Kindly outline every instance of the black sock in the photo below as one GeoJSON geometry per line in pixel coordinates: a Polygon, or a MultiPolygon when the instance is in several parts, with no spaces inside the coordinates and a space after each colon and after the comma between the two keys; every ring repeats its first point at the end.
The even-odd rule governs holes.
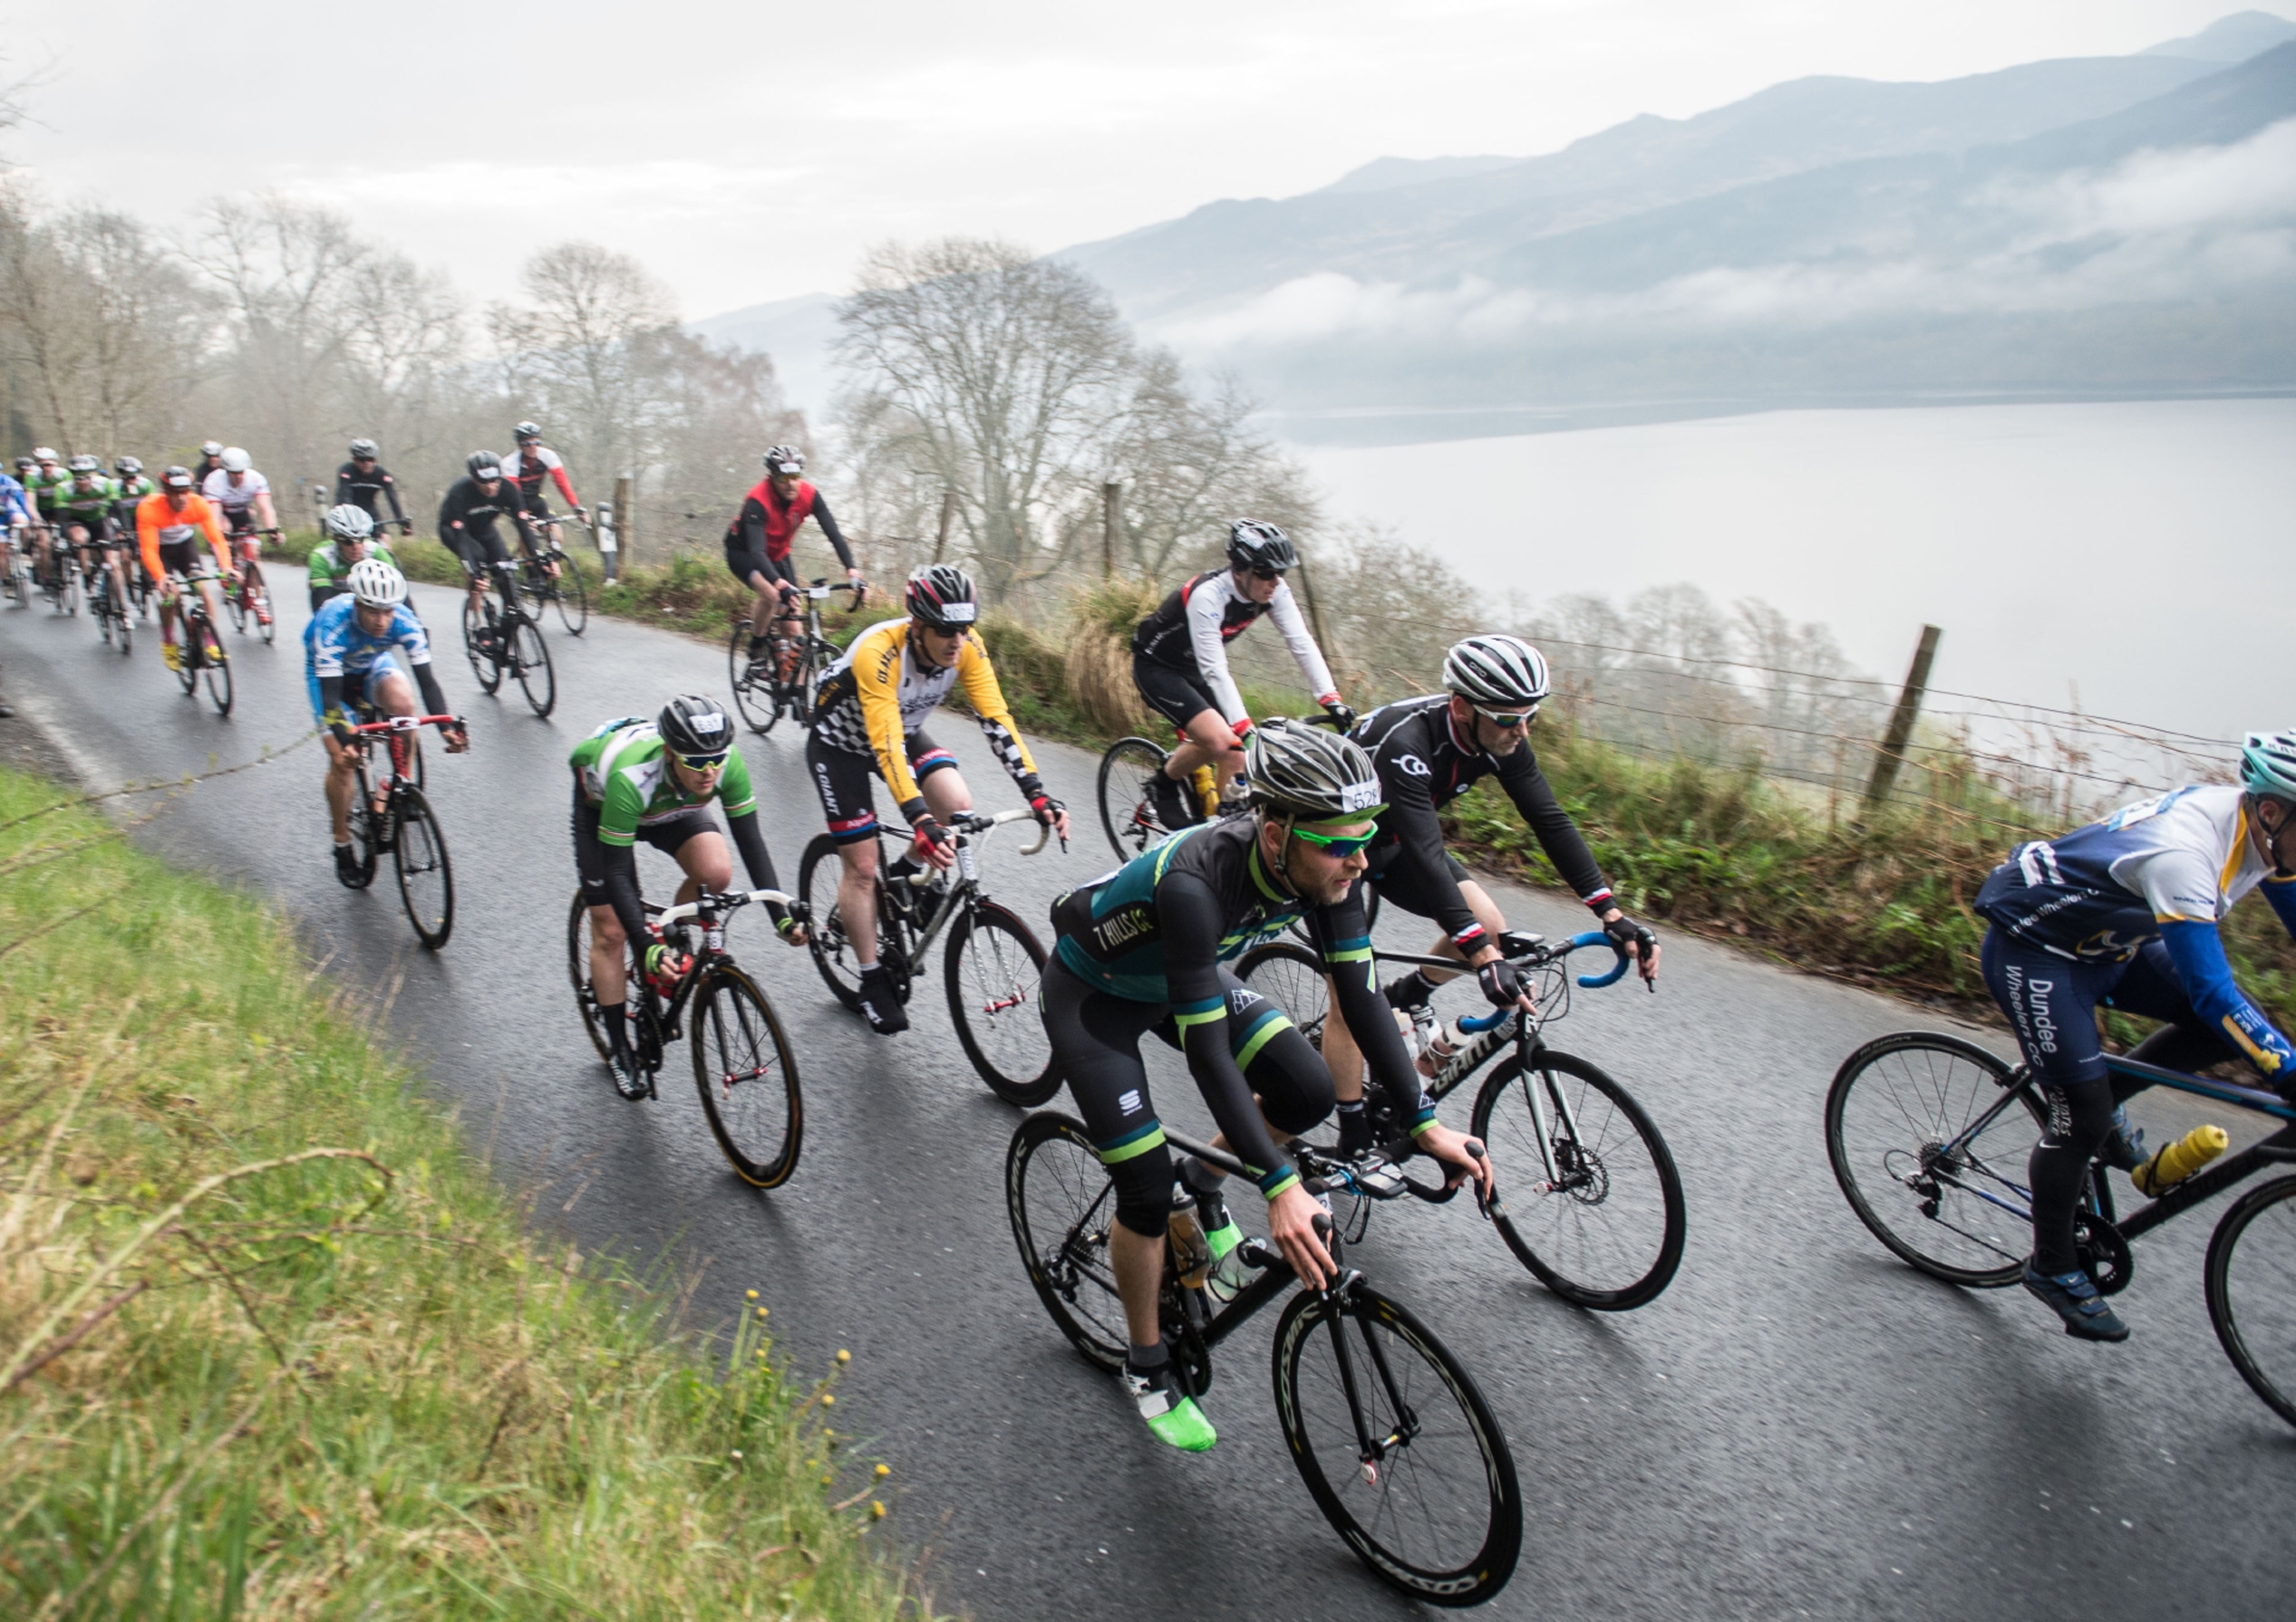
{"type": "Polygon", "coordinates": [[[610,1049],[617,1053],[626,1052],[627,1048],[627,1004],[608,1004],[601,1003],[597,1005],[599,1015],[607,1033],[610,1049]]]}
{"type": "Polygon", "coordinates": [[[1341,1154],[1351,1154],[1374,1146],[1365,1100],[1359,1098],[1352,1102],[1340,1102],[1336,1107],[1341,1131],[1340,1148],[1341,1154]]]}

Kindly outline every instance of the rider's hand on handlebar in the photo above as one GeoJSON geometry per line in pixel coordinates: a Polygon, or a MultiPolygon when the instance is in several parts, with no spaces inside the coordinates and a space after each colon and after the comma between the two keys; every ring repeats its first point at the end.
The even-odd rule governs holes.
{"type": "Polygon", "coordinates": [[[1246,716],[1238,718],[1231,724],[1236,747],[1242,748],[1247,743],[1253,724],[1250,717],[1246,716]]]}
{"type": "Polygon", "coordinates": [[[1314,1224],[1326,1216],[1318,1201],[1300,1184],[1295,1182],[1267,1205],[1270,1238],[1304,1284],[1320,1289],[1336,1276],[1337,1270],[1314,1224]]]}
{"type": "Polygon", "coordinates": [[[652,944],[647,947],[643,961],[644,973],[648,984],[657,994],[666,997],[675,995],[678,986],[693,968],[693,958],[660,938],[657,933],[652,944]]]}
{"type": "Polygon", "coordinates": [[[867,601],[868,585],[858,569],[852,569],[848,571],[849,577],[848,585],[853,594],[851,611],[859,610],[867,601]]]}
{"type": "Polygon", "coordinates": [[[939,869],[946,870],[953,864],[955,850],[955,833],[928,814],[920,817],[913,825],[912,857],[939,869]]]}
{"type": "Polygon", "coordinates": [[[1355,711],[1334,693],[1324,697],[1318,700],[1327,716],[1332,718],[1338,732],[1343,734],[1351,732],[1357,718],[1355,711]]]}
{"type": "Polygon", "coordinates": [[[1654,982],[1658,970],[1660,948],[1653,932],[1614,907],[1603,915],[1601,922],[1604,933],[1625,948],[1628,955],[1636,961],[1637,969],[1645,982],[1654,982]]]}
{"type": "Polygon", "coordinates": [[[1526,1012],[1536,1012],[1535,1003],[1513,964],[1502,956],[1494,956],[1476,969],[1478,982],[1490,1004],[1502,1009],[1520,1008],[1526,1012]]]}
{"type": "Polygon", "coordinates": [[[1446,1187],[1456,1186],[1472,1176],[1478,1185],[1481,1199],[1488,1200],[1495,1192],[1495,1170],[1482,1143],[1438,1122],[1415,1136],[1414,1145],[1418,1151],[1446,1163],[1446,1187]]]}
{"type": "Polygon", "coordinates": [[[465,727],[458,725],[441,728],[446,742],[447,752],[451,754],[463,752],[469,749],[469,737],[465,727]]]}

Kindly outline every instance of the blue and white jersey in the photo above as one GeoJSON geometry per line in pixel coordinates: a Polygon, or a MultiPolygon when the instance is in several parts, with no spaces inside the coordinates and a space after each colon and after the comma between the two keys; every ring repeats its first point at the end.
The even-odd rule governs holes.
{"type": "Polygon", "coordinates": [[[430,662],[426,632],[406,604],[394,606],[390,630],[381,637],[369,636],[360,627],[356,617],[356,600],[347,594],[329,600],[315,613],[304,634],[308,674],[315,678],[365,675],[384,654],[400,654],[407,669],[430,662]]]}
{"type": "Polygon", "coordinates": [[[2102,963],[2127,960],[2156,938],[2166,944],[2185,993],[2207,1023],[2223,1032],[2267,1077],[2296,1069],[2296,1052],[2236,988],[2218,928],[2235,902],[2259,885],[2283,924],[2296,937],[2296,876],[2278,878],[2256,846],[2243,791],[2235,786],[2190,786],[2128,806],[2060,838],[2021,844],[1988,876],[1973,902],[1975,911],[2020,941],[2070,960],[2102,963]]]}
{"type": "Polygon", "coordinates": [[[14,477],[0,474],[0,525],[28,524],[35,522],[23,486],[14,477]]]}

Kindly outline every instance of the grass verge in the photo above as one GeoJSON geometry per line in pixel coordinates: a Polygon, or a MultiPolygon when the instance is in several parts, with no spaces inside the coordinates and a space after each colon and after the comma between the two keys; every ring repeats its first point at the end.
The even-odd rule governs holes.
{"type": "Polygon", "coordinates": [[[679,1332],[676,1300],[613,1267],[526,1235],[520,1208],[463,1150],[453,1122],[414,1096],[412,1076],[373,1044],[359,1013],[315,979],[277,919],[206,881],[164,868],[83,810],[34,815],[63,797],[46,781],[0,770],[0,1040],[10,1057],[0,1132],[0,1612],[19,1618],[904,1616],[926,1610],[884,1557],[881,1468],[848,1455],[829,1424],[833,1392],[780,1364],[754,1299],[722,1304],[739,1326],[727,1337],[679,1332]]]}

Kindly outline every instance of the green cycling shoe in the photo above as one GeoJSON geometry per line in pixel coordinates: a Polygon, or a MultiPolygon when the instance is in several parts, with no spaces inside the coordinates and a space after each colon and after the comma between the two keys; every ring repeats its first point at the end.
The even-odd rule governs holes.
{"type": "Polygon", "coordinates": [[[1147,1371],[1137,1371],[1128,1363],[1120,1377],[1152,1435],[1168,1446],[1189,1453],[1210,1450],[1217,1442],[1217,1433],[1193,1398],[1176,1389],[1169,1363],[1147,1371]]]}

